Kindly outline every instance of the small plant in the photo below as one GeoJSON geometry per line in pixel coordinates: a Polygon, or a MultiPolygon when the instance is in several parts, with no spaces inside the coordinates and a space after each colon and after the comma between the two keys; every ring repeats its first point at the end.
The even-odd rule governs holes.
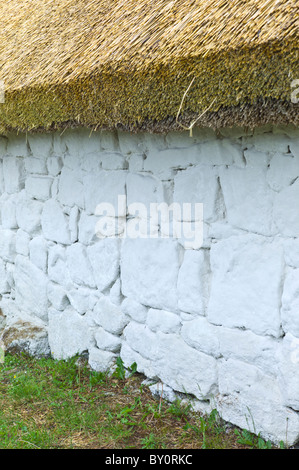
{"type": "Polygon", "coordinates": [[[245,429],[241,431],[237,429],[235,429],[235,433],[238,437],[237,442],[240,444],[251,447],[259,449],[271,449],[272,445],[270,441],[266,441],[258,434],[257,436],[245,429]]]}
{"type": "Polygon", "coordinates": [[[160,447],[159,444],[158,440],[154,434],[154,433],[151,432],[148,436],[140,440],[142,445],[141,448],[144,449],[156,449],[160,447]]]}
{"type": "Polygon", "coordinates": [[[126,375],[126,370],[124,366],[124,364],[121,358],[122,357],[117,357],[116,362],[116,367],[114,372],[113,375],[117,378],[121,380],[124,380],[126,375]]]}
{"type": "Polygon", "coordinates": [[[170,406],[167,410],[168,413],[172,413],[171,414],[179,419],[183,418],[184,416],[186,419],[191,408],[191,405],[188,405],[182,404],[181,400],[177,399],[173,402],[172,402],[170,406]]]}

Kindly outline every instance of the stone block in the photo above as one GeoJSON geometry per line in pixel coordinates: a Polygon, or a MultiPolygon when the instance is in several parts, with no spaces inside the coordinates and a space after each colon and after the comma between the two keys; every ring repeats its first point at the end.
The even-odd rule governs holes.
{"type": "Polygon", "coordinates": [[[14,157],[4,157],[3,160],[3,174],[5,191],[10,194],[16,193],[17,192],[24,188],[25,181],[24,172],[24,161],[22,158],[14,157]]]}
{"type": "Polygon", "coordinates": [[[83,185],[81,181],[81,175],[79,171],[72,170],[66,167],[64,167],[61,172],[59,180],[59,184],[58,199],[62,205],[72,207],[76,205],[81,208],[85,207],[84,206],[84,200],[83,185]]]}
{"type": "Polygon", "coordinates": [[[71,243],[70,239],[69,222],[67,217],[59,203],[55,199],[50,199],[44,203],[41,217],[41,221],[42,231],[45,238],[52,241],[66,245],[71,243]]]}
{"type": "Polygon", "coordinates": [[[55,283],[49,282],[47,288],[48,298],[50,303],[53,308],[60,311],[64,311],[69,304],[70,304],[67,292],[64,288],[55,283]]]}
{"type": "Polygon", "coordinates": [[[123,242],[122,246],[121,263],[121,274],[122,292],[124,296],[131,298],[144,305],[155,308],[173,311],[177,311],[177,281],[180,264],[180,248],[176,241],[169,239],[132,239],[126,238],[123,242]]]}
{"type": "Polygon", "coordinates": [[[67,263],[71,279],[76,285],[81,286],[87,286],[92,288],[96,287],[91,264],[87,254],[86,247],[78,242],[67,247],[66,254],[67,258],[67,263]]]}
{"type": "Polygon", "coordinates": [[[116,353],[120,351],[120,349],[122,341],[120,337],[112,334],[108,332],[104,329],[102,327],[98,327],[100,328],[96,329],[95,336],[96,344],[98,348],[106,351],[110,351],[116,353]]]}
{"type": "Polygon", "coordinates": [[[208,165],[199,165],[190,168],[177,174],[174,179],[174,202],[180,204],[182,213],[180,220],[188,221],[197,220],[198,218],[195,211],[196,204],[200,203],[203,204],[203,213],[205,222],[214,222],[222,214],[218,214],[218,199],[219,187],[217,179],[217,174],[214,168],[208,165]],[[187,204],[191,206],[191,211],[190,215],[184,208],[183,204],[187,204]]]}
{"type": "Polygon", "coordinates": [[[87,247],[86,252],[92,269],[91,271],[93,275],[96,286],[99,291],[103,291],[114,283],[119,275],[120,253],[120,241],[117,239],[102,239],[104,240],[99,240],[94,244],[87,247]]]}
{"type": "Polygon", "coordinates": [[[147,317],[148,309],[148,308],[133,299],[129,298],[125,298],[122,303],[121,305],[121,309],[124,314],[128,316],[136,322],[145,323],[147,317]]]}
{"type": "Polygon", "coordinates": [[[98,347],[91,347],[89,350],[89,357],[88,362],[91,368],[96,371],[101,372],[109,372],[113,367],[115,363],[117,357],[115,353],[97,348],[98,347]]]}
{"type": "Polygon", "coordinates": [[[79,314],[69,305],[63,312],[53,309],[54,308],[49,309],[49,316],[48,333],[50,349],[54,359],[67,359],[73,357],[77,354],[81,354],[88,351],[91,343],[92,329],[88,326],[86,318],[79,314]]]}
{"type": "Polygon", "coordinates": [[[280,191],[290,185],[298,178],[299,174],[299,156],[295,157],[290,154],[281,154],[275,153],[271,159],[267,173],[267,180],[270,187],[275,191],[280,191]]]}
{"type": "Polygon", "coordinates": [[[20,310],[26,313],[40,318],[44,321],[47,321],[48,317],[48,300],[47,289],[48,279],[46,275],[32,263],[27,259],[21,255],[17,255],[15,262],[14,283],[15,281],[15,297],[16,303],[20,310]]]}
{"type": "Polygon", "coordinates": [[[94,174],[88,174],[83,177],[83,181],[85,202],[85,209],[88,214],[95,214],[98,205],[102,203],[110,204],[114,210],[117,216],[125,216],[127,213],[118,213],[118,198],[120,195],[125,196],[126,192],[125,188],[126,182],[126,170],[102,170],[94,174]]]}
{"type": "Polygon", "coordinates": [[[42,158],[30,157],[29,156],[24,159],[25,170],[28,176],[28,174],[46,175],[47,173],[47,168],[45,159],[42,158]]]}
{"type": "Polygon", "coordinates": [[[46,273],[47,272],[48,256],[48,248],[46,240],[41,236],[37,236],[32,239],[29,244],[29,251],[30,261],[41,270],[46,273]]]}
{"type": "Polygon", "coordinates": [[[247,328],[258,334],[279,337],[281,333],[280,320],[281,282],[284,270],[283,249],[279,242],[270,241],[266,238],[256,235],[246,235],[242,236],[235,236],[211,245],[211,267],[212,277],[209,303],[207,313],[208,320],[215,324],[230,327],[247,328]]]}
{"type": "Polygon", "coordinates": [[[27,136],[30,149],[31,149],[32,155],[40,159],[46,159],[51,153],[53,149],[53,139],[52,135],[47,133],[43,134],[41,133],[37,133],[39,134],[28,134],[27,136]]]}
{"type": "Polygon", "coordinates": [[[282,405],[281,400],[281,392],[276,378],[268,375],[255,366],[233,359],[223,360],[218,363],[219,383],[219,393],[215,398],[215,402],[219,413],[224,420],[236,425],[242,429],[246,429],[256,434],[260,434],[265,440],[270,440],[278,445],[280,441],[286,442],[287,438],[288,445],[297,441],[299,436],[299,420],[298,413],[282,405]]]}
{"type": "Polygon", "coordinates": [[[208,300],[209,288],[209,279],[210,275],[209,270],[209,262],[206,250],[201,250],[197,251],[193,250],[187,250],[184,254],[184,258],[178,274],[178,281],[177,285],[178,295],[178,308],[182,311],[187,313],[204,315],[208,300]]]}
{"type": "Polygon", "coordinates": [[[220,173],[220,183],[223,193],[227,217],[227,221],[234,227],[240,228],[252,232],[262,234],[267,236],[275,233],[272,216],[273,202],[274,195],[268,186],[264,169],[259,167],[246,167],[244,168],[230,167],[228,168],[221,168],[220,173]]]}
{"type": "Polygon", "coordinates": [[[7,229],[0,229],[0,255],[3,259],[4,260],[9,262],[13,262],[15,261],[16,253],[16,235],[14,231],[7,229]]]}
{"type": "Polygon", "coordinates": [[[277,229],[277,232],[286,237],[298,237],[299,229],[299,215],[297,203],[299,196],[299,179],[295,179],[297,180],[291,185],[287,187],[280,192],[275,194],[275,197],[273,207],[273,217],[274,223],[277,229]]]}
{"type": "Polygon", "coordinates": [[[179,315],[168,311],[150,308],[147,315],[146,324],[152,331],[156,332],[160,331],[164,333],[179,333],[181,326],[181,321],[179,315]]]}
{"type": "Polygon", "coordinates": [[[31,238],[30,238],[29,234],[21,229],[20,229],[16,231],[15,245],[16,253],[21,255],[28,256],[29,254],[29,243],[31,238]]]}
{"type": "Polygon", "coordinates": [[[115,305],[110,301],[108,297],[102,296],[97,302],[93,310],[93,317],[95,322],[100,326],[110,333],[116,335],[121,335],[125,327],[129,320],[123,313],[119,307],[115,305]]]}
{"type": "Polygon", "coordinates": [[[40,201],[28,199],[24,197],[24,193],[20,193],[19,198],[16,205],[16,217],[17,223],[20,228],[27,233],[32,236],[38,233],[41,227],[41,215],[43,208],[43,203],[40,201]]]}
{"type": "Polygon", "coordinates": [[[61,157],[54,155],[56,156],[51,156],[47,159],[46,164],[49,175],[53,176],[53,177],[58,175],[60,173],[63,166],[63,162],[61,157]]]}
{"type": "Polygon", "coordinates": [[[299,386],[299,336],[294,337],[291,333],[287,333],[284,337],[279,348],[276,356],[278,359],[278,378],[284,405],[298,412],[299,410],[299,398],[298,394],[299,386]]]}
{"type": "Polygon", "coordinates": [[[299,339],[299,273],[299,269],[292,269],[286,276],[283,289],[281,307],[281,317],[282,325],[284,332],[288,332],[298,337],[299,339]]]}
{"type": "Polygon", "coordinates": [[[25,189],[28,197],[34,199],[45,201],[50,198],[51,194],[51,189],[53,178],[48,176],[43,176],[39,175],[39,176],[33,175],[35,176],[30,176],[26,178],[25,185],[25,189]]]}

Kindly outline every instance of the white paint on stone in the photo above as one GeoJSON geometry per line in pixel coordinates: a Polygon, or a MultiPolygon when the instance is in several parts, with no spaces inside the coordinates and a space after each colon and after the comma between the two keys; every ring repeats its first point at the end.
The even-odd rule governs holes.
{"type": "Polygon", "coordinates": [[[48,240],[67,245],[70,244],[70,234],[67,217],[63,211],[61,206],[57,201],[53,199],[49,199],[44,205],[41,217],[41,221],[43,236],[48,240]]]}
{"type": "MultiPolygon", "coordinates": [[[[216,407],[222,417],[240,427],[260,432],[262,437],[293,444],[299,439],[298,367],[299,359],[298,288],[299,250],[297,201],[299,176],[298,129],[291,126],[280,128],[267,126],[249,131],[245,129],[220,129],[218,135],[211,129],[193,129],[193,137],[187,132],[171,132],[165,135],[68,129],[63,133],[28,135],[10,133],[6,139],[0,139],[0,304],[3,318],[20,319],[22,334],[33,330],[21,323],[42,324],[41,334],[17,345],[33,353],[40,352],[47,334],[53,358],[68,358],[78,353],[86,355],[91,368],[102,371],[113,370],[118,354],[128,368],[136,361],[138,371],[165,388],[171,398],[187,393],[195,397],[192,405],[195,409],[208,411],[216,407]],[[149,238],[148,226],[137,212],[135,203],[144,204],[148,224],[150,203],[159,203],[169,207],[173,203],[203,203],[203,244],[199,245],[178,234],[171,217],[167,228],[158,211],[151,219],[154,238],[149,238]],[[110,215],[106,233],[101,233],[104,214],[97,212],[97,205],[108,202],[115,212],[110,215]],[[120,195],[126,198],[126,205],[118,205],[120,195]],[[116,216],[121,216],[121,226],[116,226],[116,216]]],[[[193,228],[198,221],[194,215],[183,212],[181,218],[193,228]]],[[[0,320],[2,330],[7,322],[0,320]]]]}
{"type": "Polygon", "coordinates": [[[279,337],[281,333],[280,322],[280,303],[284,265],[283,250],[280,242],[274,241],[270,242],[267,238],[252,234],[241,236],[234,236],[211,245],[211,268],[212,278],[210,296],[207,314],[208,320],[215,324],[230,327],[246,328],[258,334],[279,337]]]}
{"type": "Polygon", "coordinates": [[[132,239],[126,238],[122,244],[121,265],[121,272],[122,292],[124,296],[132,298],[145,305],[155,308],[169,310],[177,311],[177,292],[176,288],[179,268],[180,266],[180,252],[179,245],[174,241],[170,239],[132,239]]]}
{"type": "Polygon", "coordinates": [[[48,321],[48,303],[47,288],[48,280],[46,274],[38,268],[26,258],[21,255],[17,255],[15,261],[14,283],[17,287],[15,295],[15,300],[17,305],[21,312],[23,311],[28,314],[36,316],[45,321],[48,321]]]}
{"type": "Polygon", "coordinates": [[[282,326],[284,331],[292,334],[299,338],[299,269],[294,269],[289,272],[285,278],[284,287],[282,295],[282,301],[281,316],[282,326]]]}

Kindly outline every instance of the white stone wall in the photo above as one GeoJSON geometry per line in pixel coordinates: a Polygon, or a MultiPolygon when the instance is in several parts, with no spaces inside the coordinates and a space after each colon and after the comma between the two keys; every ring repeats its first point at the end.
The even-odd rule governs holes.
{"type": "MultiPolygon", "coordinates": [[[[290,127],[257,129],[253,132],[236,129],[220,131],[217,135],[211,130],[197,130],[192,134],[171,132],[166,135],[135,134],[84,130],[67,130],[61,134],[13,135],[0,139],[0,280],[1,308],[10,323],[14,317],[46,327],[51,352],[54,358],[67,358],[77,353],[87,353],[92,369],[104,370],[112,366],[119,354],[127,367],[136,362],[140,372],[163,383],[166,388],[195,397],[197,408],[206,412],[216,407],[224,419],[277,442],[281,440],[292,445],[299,437],[299,131],[290,127]],[[111,215],[110,236],[100,238],[96,228],[103,219],[95,210],[101,202],[111,203],[128,227],[145,220],[136,217],[132,203],[142,203],[146,208],[151,203],[203,203],[203,244],[193,247],[184,237],[163,233],[158,219],[153,218],[155,237],[149,237],[146,231],[138,238],[116,236],[118,230],[111,215]],[[119,195],[126,196],[126,209],[118,206],[119,195]]],[[[191,216],[185,223],[195,223],[191,216]]]]}

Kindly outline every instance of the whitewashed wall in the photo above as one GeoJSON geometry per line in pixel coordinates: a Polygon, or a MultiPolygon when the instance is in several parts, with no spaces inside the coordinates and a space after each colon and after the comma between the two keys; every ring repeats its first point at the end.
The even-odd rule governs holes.
{"type": "MultiPolygon", "coordinates": [[[[172,132],[166,135],[138,134],[68,130],[61,134],[11,135],[0,140],[0,279],[2,340],[11,345],[19,343],[32,354],[51,354],[56,358],[66,358],[85,351],[92,369],[103,370],[111,367],[119,354],[127,367],[136,361],[139,372],[163,382],[165,390],[185,393],[196,397],[198,410],[208,411],[216,407],[223,418],[241,427],[255,431],[274,441],[297,442],[299,436],[299,131],[290,127],[284,129],[266,128],[246,133],[241,129],[223,130],[216,135],[210,130],[196,130],[193,135],[172,132]],[[95,215],[96,206],[102,202],[108,202],[117,207],[118,195],[125,195],[129,202],[204,203],[204,244],[199,248],[186,245],[186,240],[159,235],[155,238],[110,237],[101,239],[94,233],[100,216],[95,215]],[[14,326],[24,333],[13,337],[14,326]]],[[[131,223],[133,215],[129,213],[126,220],[131,223]]]]}

